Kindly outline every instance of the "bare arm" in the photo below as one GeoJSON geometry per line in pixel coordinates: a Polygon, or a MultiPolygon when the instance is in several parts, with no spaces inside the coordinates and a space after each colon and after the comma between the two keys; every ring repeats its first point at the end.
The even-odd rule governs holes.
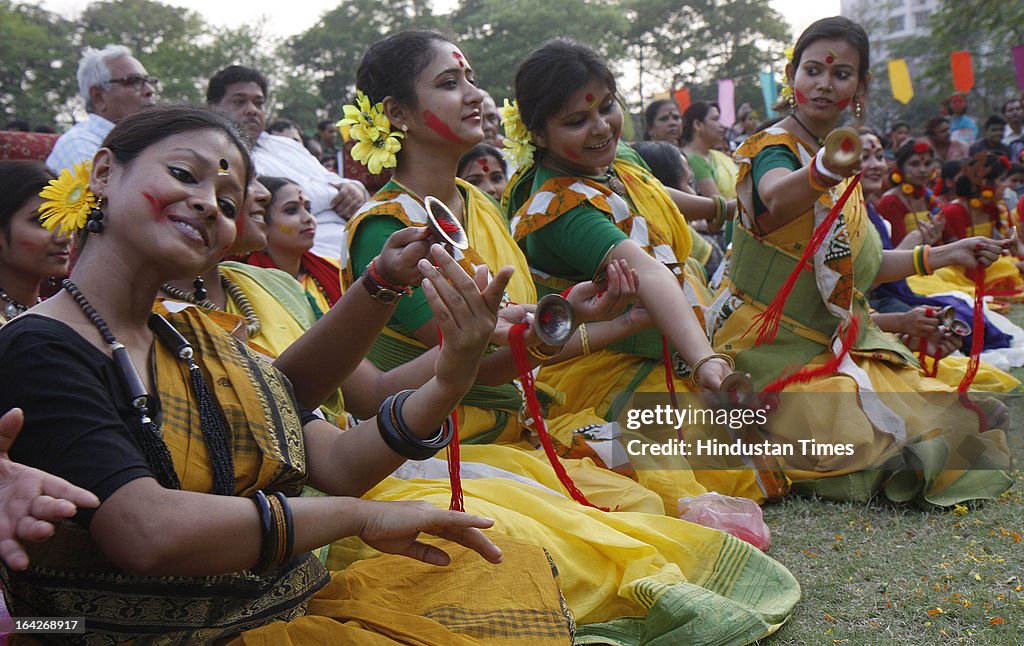
{"type": "MultiPolygon", "coordinates": [[[[662,332],[690,365],[713,352],[707,337],[693,312],[692,308],[681,287],[675,274],[631,240],[625,240],[613,248],[612,254],[613,258],[626,260],[639,274],[639,299],[656,327],[662,332]]],[[[716,390],[729,371],[728,364],[718,359],[703,363],[699,380],[704,386],[716,390]]]]}
{"type": "MultiPolygon", "coordinates": [[[[501,558],[475,527],[488,527],[490,522],[463,514],[444,513],[419,503],[414,509],[347,498],[360,496],[406,460],[383,442],[374,418],[345,433],[319,419],[303,427],[310,485],[336,497],[294,500],[295,550],[307,550],[344,536],[359,535],[383,548],[434,562],[443,562],[443,556],[414,539],[421,530],[464,542],[492,560],[501,558]]],[[[260,536],[258,513],[252,500],[164,489],[153,478],[140,478],[127,483],[106,500],[92,520],[91,531],[98,544],[113,561],[128,571],[152,575],[189,575],[212,574],[251,568],[258,558],[260,536]]],[[[420,262],[425,293],[450,341],[437,357],[436,376],[407,399],[401,412],[409,432],[423,439],[432,436],[475,379],[478,360],[494,326],[494,313],[512,270],[501,271],[483,293],[477,292],[472,280],[437,246],[432,253],[443,274],[425,261],[420,262]]]]}
{"type": "MultiPolygon", "coordinates": [[[[378,334],[394,312],[394,305],[383,305],[370,296],[360,283],[361,277],[324,316],[281,354],[273,364],[291,380],[297,397],[303,405],[312,408],[318,406],[338,388],[366,355],[378,334]]],[[[425,256],[429,246],[427,229],[410,227],[393,233],[381,253],[379,270],[386,279],[398,284],[417,284],[420,278],[416,263],[425,256]]]]}
{"type": "MultiPolygon", "coordinates": [[[[1011,240],[995,240],[985,237],[973,237],[931,248],[929,252],[929,264],[933,270],[943,267],[956,265],[971,268],[979,265],[990,266],[1010,244],[1011,240]]],[[[883,250],[883,258],[874,284],[879,284],[894,281],[914,274],[913,250],[883,250]]]]}
{"type": "MultiPolygon", "coordinates": [[[[668,194],[680,212],[688,221],[697,220],[713,220],[716,214],[716,205],[712,198],[685,192],[669,187],[665,187],[668,194]]],[[[734,217],[736,208],[736,199],[726,200],[727,213],[724,219],[729,220],[734,217]]],[[[713,182],[714,180],[704,180],[713,182]]]]}
{"type": "MultiPolygon", "coordinates": [[[[154,478],[138,478],[121,487],[103,503],[91,522],[90,532],[101,549],[117,565],[128,572],[148,576],[207,576],[250,569],[258,563],[261,546],[260,518],[255,504],[250,498],[207,494],[162,488],[154,478]]],[[[288,499],[293,514],[294,554],[308,551],[347,536],[357,536],[378,549],[442,565],[448,562],[445,552],[416,540],[420,532],[427,532],[473,548],[490,561],[499,562],[502,554],[479,530],[493,525],[493,521],[467,514],[437,509],[424,502],[380,502],[333,496],[288,499]]]]}

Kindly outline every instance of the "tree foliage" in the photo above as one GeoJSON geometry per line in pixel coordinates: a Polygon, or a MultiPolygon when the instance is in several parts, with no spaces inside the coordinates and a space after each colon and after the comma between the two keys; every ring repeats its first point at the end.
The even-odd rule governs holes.
{"type": "Polygon", "coordinates": [[[16,5],[8,0],[0,0],[0,98],[0,110],[4,117],[3,126],[9,120],[16,118],[28,121],[34,125],[52,123],[55,112],[54,107],[65,104],[77,91],[75,76],[77,57],[68,46],[66,34],[71,32],[71,25],[57,15],[34,6],[16,5]]]}
{"type": "Polygon", "coordinates": [[[371,44],[392,32],[414,27],[437,27],[441,21],[432,13],[430,0],[342,0],[338,7],[324,14],[315,26],[298,36],[289,40],[286,46],[288,58],[296,70],[315,83],[322,101],[322,108],[325,114],[340,115],[342,105],[352,99],[358,66],[363,54],[371,44]]]}
{"type": "MultiPolygon", "coordinates": [[[[936,114],[940,102],[954,92],[949,56],[953,51],[968,50],[972,56],[975,84],[970,94],[969,110],[982,121],[985,115],[999,113],[1003,101],[1019,94],[1010,49],[1024,42],[1024,11],[1019,2],[1006,2],[1002,0],[942,0],[938,9],[930,17],[930,36],[908,38],[890,43],[893,58],[906,58],[922,72],[914,75],[915,99],[932,107],[922,118],[936,114]],[[965,15],[970,17],[969,28],[965,28],[965,15]]],[[[912,116],[920,113],[907,109],[905,113],[912,116]]]]}
{"type": "Polygon", "coordinates": [[[452,25],[458,36],[460,46],[472,62],[479,81],[500,103],[503,98],[512,97],[515,66],[541,43],[556,37],[571,37],[591,45],[609,60],[616,60],[625,54],[620,35],[627,29],[626,18],[616,3],[588,0],[561,0],[557,2],[539,3],[532,0],[467,0],[452,14],[452,25]]]}
{"type": "Polygon", "coordinates": [[[43,123],[81,113],[76,106],[74,73],[82,46],[128,45],[150,73],[161,78],[161,101],[203,101],[207,80],[217,70],[233,62],[256,67],[271,79],[271,105],[276,114],[297,120],[308,130],[320,118],[337,116],[355,90],[355,74],[362,55],[372,43],[397,30],[412,27],[435,27],[451,34],[471,59],[481,83],[500,100],[511,95],[515,65],[542,41],[567,35],[596,47],[623,81],[620,87],[633,107],[641,107],[653,94],[687,85],[697,98],[713,98],[716,78],[735,78],[738,100],[759,100],[757,74],[779,59],[788,35],[781,17],[763,0],[565,0],[543,3],[532,0],[460,0],[448,14],[434,14],[432,0],[342,0],[307,31],[281,42],[266,36],[266,24],[208,25],[198,13],[152,0],[106,0],[88,5],[77,20],[67,21],[41,8],[0,0],[0,60],[4,61],[0,107],[9,115],[43,123]]]}

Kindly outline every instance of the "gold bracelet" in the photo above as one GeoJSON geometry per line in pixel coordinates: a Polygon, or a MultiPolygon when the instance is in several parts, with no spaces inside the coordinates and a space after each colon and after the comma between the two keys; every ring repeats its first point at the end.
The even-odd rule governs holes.
{"type": "Polygon", "coordinates": [[[703,357],[693,364],[691,368],[690,377],[691,383],[696,390],[701,391],[702,387],[697,376],[699,370],[702,365],[707,362],[714,359],[719,359],[725,361],[728,365],[731,371],[735,369],[735,362],[731,356],[721,353],[713,353],[703,357]]]}
{"type": "Polygon", "coordinates": [[[588,336],[586,329],[585,322],[579,326],[579,330],[581,342],[583,356],[589,356],[591,353],[588,336]]]}
{"type": "Polygon", "coordinates": [[[545,353],[539,349],[539,346],[535,347],[527,347],[529,354],[539,361],[542,362],[553,358],[559,354],[562,350],[562,347],[558,347],[553,351],[549,353],[545,353]]]}

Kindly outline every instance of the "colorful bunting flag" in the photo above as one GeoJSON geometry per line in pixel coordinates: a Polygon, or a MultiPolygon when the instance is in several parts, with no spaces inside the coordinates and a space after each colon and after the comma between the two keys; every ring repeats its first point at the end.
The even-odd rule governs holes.
{"type": "Polygon", "coordinates": [[[888,62],[889,79],[892,93],[894,98],[902,104],[906,104],[913,98],[914,92],[908,67],[905,59],[900,58],[888,62]]]}
{"type": "Polygon", "coordinates": [[[760,72],[759,77],[765,108],[766,119],[774,118],[777,114],[772,108],[778,96],[778,89],[775,75],[771,72],[760,72]]]}
{"type": "Polygon", "coordinates": [[[675,91],[673,95],[678,106],[679,111],[682,113],[690,106],[691,102],[690,91],[686,88],[682,88],[675,91]]]}
{"type": "Polygon", "coordinates": [[[974,79],[971,55],[969,51],[958,51],[951,53],[950,57],[953,81],[953,86],[958,92],[967,93],[974,87],[974,79]]]}
{"type": "Polygon", "coordinates": [[[735,102],[734,98],[735,88],[734,80],[728,79],[718,81],[718,103],[720,115],[720,123],[728,129],[735,123],[735,102]]]}
{"type": "Polygon", "coordinates": [[[1021,44],[1012,48],[1012,53],[1015,67],[1018,86],[1024,92],[1024,44],[1021,44]]]}

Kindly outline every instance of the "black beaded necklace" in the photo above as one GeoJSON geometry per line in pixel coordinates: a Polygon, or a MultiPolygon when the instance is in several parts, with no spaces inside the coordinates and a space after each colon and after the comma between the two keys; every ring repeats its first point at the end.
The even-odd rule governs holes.
{"type": "MultiPolygon", "coordinates": [[[[222,285],[228,298],[236,303],[246,322],[247,335],[250,339],[260,334],[262,327],[262,323],[251,304],[240,287],[231,281],[223,272],[217,271],[222,285]]],[[[175,299],[191,303],[207,309],[219,311],[225,311],[225,309],[212,302],[204,295],[199,297],[180,289],[169,283],[165,283],[160,287],[163,291],[175,299]]]]}
{"type": "MultiPolygon", "coordinates": [[[[193,360],[193,348],[183,336],[163,317],[155,313],[149,317],[148,325],[158,340],[188,366],[192,388],[199,406],[200,425],[213,466],[213,494],[234,495],[234,472],[229,431],[200,367],[193,360]]],[[[163,487],[180,490],[181,486],[169,449],[163,440],[161,430],[151,417],[152,400],[125,346],[116,340],[106,323],[73,282],[66,278],[61,284],[101,334],[104,341],[110,345],[114,361],[122,375],[132,405],[139,413],[142,431],[136,434],[148,463],[163,487]]]]}
{"type": "Polygon", "coordinates": [[[809,129],[799,118],[794,111],[790,115],[803,130],[813,138],[818,145],[820,147],[824,145],[824,138],[818,136],[809,129]]]}

